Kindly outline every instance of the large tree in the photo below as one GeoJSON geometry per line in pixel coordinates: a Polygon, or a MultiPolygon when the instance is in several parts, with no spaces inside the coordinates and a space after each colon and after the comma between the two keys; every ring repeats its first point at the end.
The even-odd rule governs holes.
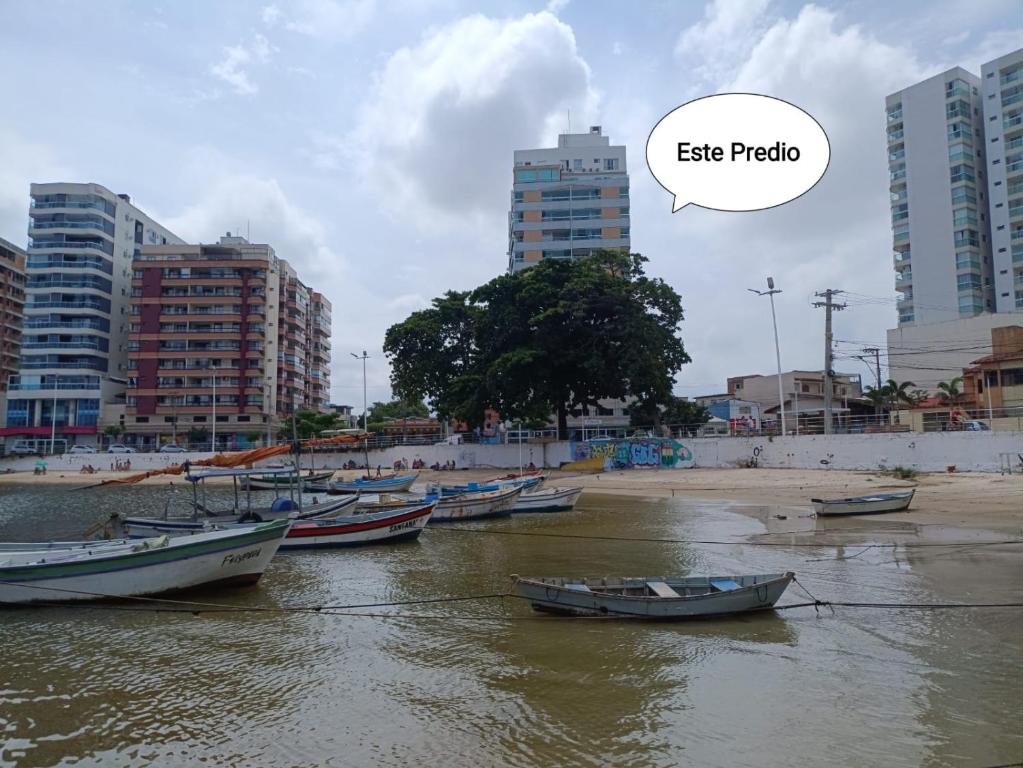
{"type": "Polygon", "coordinates": [[[576,261],[546,260],[527,270],[497,278],[469,293],[449,293],[433,301],[433,306],[388,329],[384,347],[392,363],[392,384],[397,395],[406,399],[427,399],[440,418],[456,417],[473,425],[480,424],[486,407],[494,407],[506,418],[529,420],[556,414],[561,434],[567,432],[567,414],[578,405],[596,406],[601,398],[635,397],[646,406],[670,403],[675,373],[690,360],[677,333],[683,316],[679,295],[662,280],[648,278],[642,269],[646,259],[640,255],[603,251],[576,261]]]}
{"type": "Polygon", "coordinates": [[[417,418],[428,418],[429,410],[421,400],[408,400],[396,399],[386,403],[377,401],[370,406],[368,419],[370,423],[379,422],[390,419],[417,418]]]}
{"type": "Polygon", "coordinates": [[[688,426],[704,424],[710,420],[712,414],[704,405],[678,397],[672,397],[669,402],[664,405],[663,409],[639,403],[630,408],[630,426],[639,427],[649,426],[663,422],[669,425],[677,425],[688,426]]]}

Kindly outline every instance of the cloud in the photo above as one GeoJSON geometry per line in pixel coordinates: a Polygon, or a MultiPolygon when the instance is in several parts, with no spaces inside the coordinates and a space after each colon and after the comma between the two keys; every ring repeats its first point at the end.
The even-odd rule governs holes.
{"type": "Polygon", "coordinates": [[[261,17],[264,24],[269,27],[275,27],[283,15],[279,7],[275,5],[270,5],[263,8],[261,12],[261,17]]]}
{"type": "Polygon", "coordinates": [[[20,247],[26,247],[30,189],[31,182],[86,181],[76,178],[71,170],[58,160],[54,152],[47,146],[28,141],[13,131],[0,127],[0,236],[20,247]]]}
{"type": "Polygon", "coordinates": [[[598,95],[592,85],[590,69],[578,51],[573,30],[547,11],[498,21],[478,14],[430,31],[417,45],[396,51],[376,75],[374,88],[360,115],[357,130],[344,142],[356,153],[363,175],[392,214],[415,221],[423,229],[441,229],[485,220],[490,227],[498,227],[508,202],[513,149],[552,145],[569,108],[577,125],[595,116],[598,95]]]}
{"type": "MultiPolygon", "coordinates": [[[[327,40],[350,40],[366,28],[376,13],[376,0],[300,0],[288,6],[290,13],[284,26],[288,30],[312,37],[327,40]]],[[[275,22],[284,15],[274,6],[276,13],[272,15],[275,22]]],[[[266,21],[266,13],[264,9],[264,21],[266,21]]]]}
{"type": "Polygon", "coordinates": [[[741,65],[746,55],[756,44],[767,25],[766,11],[770,0],[713,0],[706,6],[703,20],[685,29],[679,36],[675,46],[675,58],[689,65],[696,78],[705,82],[716,82],[735,72],[741,65]]]}
{"type": "MultiPolygon", "coordinates": [[[[703,264],[714,264],[714,270],[690,270],[683,264],[656,264],[684,293],[688,321],[684,333],[695,363],[682,374],[706,381],[710,372],[724,385],[725,376],[774,370],[773,347],[769,333],[763,333],[766,306],[745,294],[745,288],[762,286],[765,275],[773,275],[785,293],[778,298],[783,367],[822,368],[822,314],[809,306],[814,292],[828,287],[894,299],[883,104],[885,96],[930,74],[909,50],[884,43],[856,25],[842,25],[833,12],[808,4],[793,18],[776,19],[715,68],[719,75],[708,84],[713,91],[744,91],[768,94],[791,101],[813,115],[828,133],[832,151],[831,164],[820,184],[800,199],[767,211],[731,214],[695,209],[674,215],[672,228],[656,228],[652,253],[665,253],[681,237],[703,264]],[[731,310],[722,318],[721,301],[731,301],[731,310]]],[[[852,308],[835,316],[836,338],[884,341],[884,330],[896,324],[894,301],[889,306],[852,308]]],[[[666,193],[654,191],[652,208],[644,192],[648,185],[645,179],[633,193],[633,220],[648,222],[660,216],[670,203],[666,193]]],[[[698,39],[685,33],[679,39],[698,39]]]]}
{"type": "Polygon", "coordinates": [[[249,76],[248,67],[249,63],[258,63],[265,64],[278,49],[270,44],[267,38],[261,34],[255,33],[249,45],[228,46],[224,48],[224,58],[219,62],[211,67],[211,73],[231,86],[236,94],[243,95],[252,95],[258,92],[258,87],[249,76]]]}

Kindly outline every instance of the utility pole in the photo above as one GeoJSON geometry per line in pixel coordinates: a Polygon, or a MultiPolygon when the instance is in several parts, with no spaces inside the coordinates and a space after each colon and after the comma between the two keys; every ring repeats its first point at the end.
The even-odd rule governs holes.
{"type": "Polygon", "coordinates": [[[265,384],[266,400],[266,447],[272,446],[272,421],[275,411],[271,385],[269,381],[265,384]]]}
{"type": "Polygon", "coordinates": [[[879,348],[869,347],[862,350],[865,354],[873,354],[875,358],[876,380],[876,386],[879,390],[881,387],[881,372],[879,356],[880,351],[879,348]]]}
{"type": "Polygon", "coordinates": [[[825,291],[815,293],[816,296],[824,298],[824,302],[814,302],[813,306],[817,308],[823,307],[825,311],[825,344],[824,385],[824,434],[831,434],[832,430],[833,370],[833,357],[832,312],[844,309],[847,305],[834,303],[833,298],[844,291],[832,289],[826,289],[825,291]]]}
{"type": "Polygon", "coordinates": [[[352,357],[358,360],[362,359],[363,375],[363,396],[364,411],[363,415],[364,449],[367,476],[370,476],[369,468],[368,445],[368,423],[367,390],[366,361],[369,357],[366,351],[363,350],[361,356],[354,353],[350,353],[352,357]]]}

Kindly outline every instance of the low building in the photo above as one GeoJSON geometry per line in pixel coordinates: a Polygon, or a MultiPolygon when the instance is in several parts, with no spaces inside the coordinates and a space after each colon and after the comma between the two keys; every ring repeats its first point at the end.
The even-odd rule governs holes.
{"type": "Polygon", "coordinates": [[[1023,409],[1023,326],[1011,326],[992,329],[991,334],[992,354],[973,361],[973,365],[963,371],[962,401],[966,408],[1003,412],[1012,409],[1023,409]]]}
{"type": "Polygon", "coordinates": [[[761,428],[762,424],[760,404],[752,401],[725,398],[715,401],[706,406],[711,416],[721,420],[727,423],[729,434],[757,433],[761,428]]]}
{"type": "MultiPolygon", "coordinates": [[[[782,373],[781,380],[786,413],[786,432],[795,431],[797,418],[801,429],[823,424],[825,399],[824,394],[824,371],[806,371],[796,370],[782,373]]],[[[776,424],[780,416],[778,374],[766,375],[755,374],[727,378],[727,386],[729,397],[759,404],[762,418],[776,424]]],[[[859,374],[835,373],[832,377],[832,412],[835,418],[840,420],[851,413],[862,401],[862,383],[859,374]]]]}

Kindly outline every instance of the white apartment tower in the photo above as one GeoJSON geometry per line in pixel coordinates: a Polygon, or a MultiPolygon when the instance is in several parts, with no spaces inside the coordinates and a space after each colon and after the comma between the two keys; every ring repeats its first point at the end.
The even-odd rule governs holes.
{"type": "Polygon", "coordinates": [[[892,226],[899,325],[936,323],[995,311],[990,226],[987,198],[985,124],[979,78],[958,66],[886,97],[892,226]]]}
{"type": "Polygon", "coordinates": [[[59,439],[64,444],[96,442],[102,406],[123,392],[126,383],[128,326],[130,322],[132,263],[146,244],[179,244],[184,242],[130,203],[128,195],[118,195],[95,183],[47,183],[31,185],[24,327],[19,372],[10,382],[6,413],[7,434],[32,439],[59,439]]]}
{"type": "Polygon", "coordinates": [[[544,259],[572,259],[587,256],[595,249],[614,249],[628,251],[630,247],[629,188],[625,145],[612,145],[599,126],[592,126],[587,134],[559,134],[557,147],[514,151],[513,187],[509,219],[508,272],[514,272],[533,265],[544,259]]]}
{"type": "Polygon", "coordinates": [[[981,83],[988,164],[988,189],[997,312],[1013,312],[1023,309],[1023,48],[982,65],[981,83]]]}

